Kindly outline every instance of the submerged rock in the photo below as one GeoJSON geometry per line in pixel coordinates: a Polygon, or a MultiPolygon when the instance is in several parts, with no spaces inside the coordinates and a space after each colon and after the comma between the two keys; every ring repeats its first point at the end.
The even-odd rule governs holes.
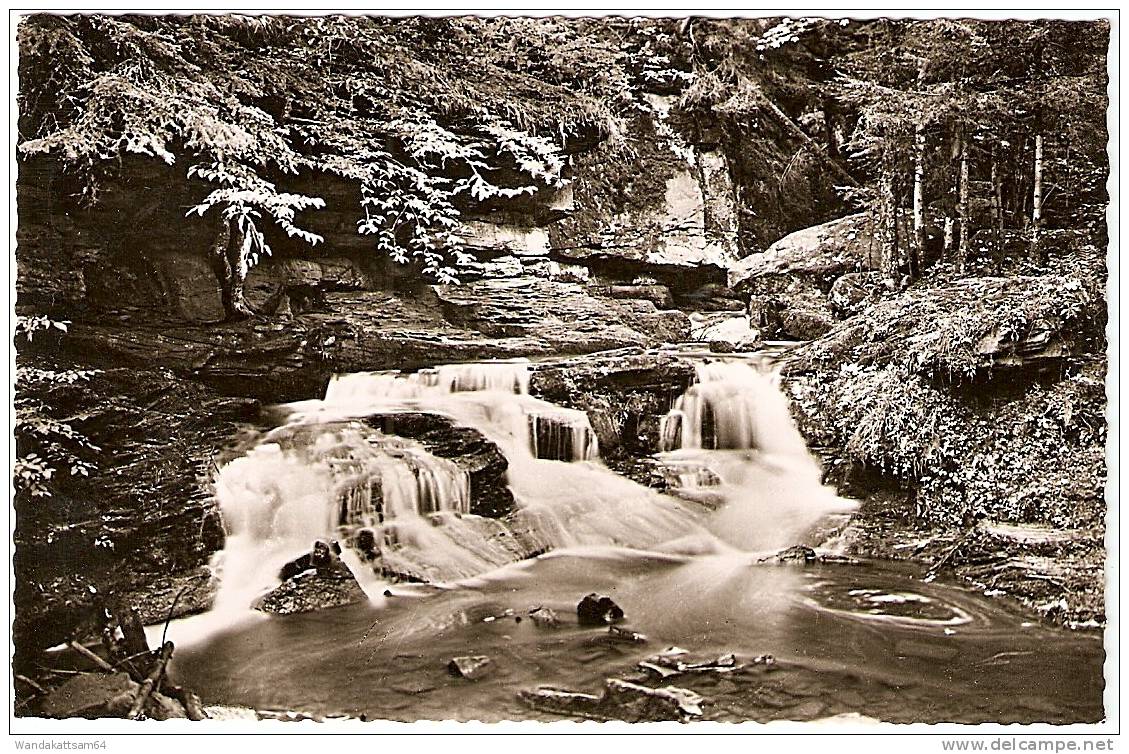
{"type": "Polygon", "coordinates": [[[777,563],[811,563],[817,560],[818,556],[814,549],[801,545],[797,545],[782,550],[776,553],[758,559],[757,563],[764,563],[768,562],[777,563]]]}
{"type": "Polygon", "coordinates": [[[577,615],[580,624],[586,626],[603,626],[615,623],[624,618],[624,611],[609,597],[593,593],[584,597],[577,606],[577,615]]]}
{"type": "Polygon", "coordinates": [[[521,691],[518,698],[534,709],[555,714],[601,720],[621,720],[629,722],[685,721],[702,713],[703,697],[692,691],[678,687],[652,688],[617,679],[607,679],[602,696],[549,687],[521,691]]]}
{"type": "Polygon", "coordinates": [[[648,641],[647,636],[643,634],[632,631],[628,629],[613,625],[608,628],[608,638],[614,641],[630,643],[644,643],[648,641]]]}
{"type": "Polygon", "coordinates": [[[488,656],[459,656],[451,659],[448,665],[448,670],[451,674],[471,680],[477,680],[491,673],[495,667],[488,656]]]}
{"type": "Polygon", "coordinates": [[[738,661],[735,655],[731,653],[710,659],[702,660],[691,660],[688,653],[684,650],[677,647],[671,647],[637,664],[639,668],[657,676],[661,678],[666,678],[687,673],[731,673],[742,669],[744,665],[738,661]]]}
{"type": "Polygon", "coordinates": [[[529,616],[536,626],[543,628],[556,628],[560,626],[560,620],[556,612],[547,607],[539,606],[529,611],[529,616]]]}
{"type": "Polygon", "coordinates": [[[602,705],[616,709],[630,722],[681,720],[701,715],[704,698],[695,692],[677,687],[669,687],[654,689],[616,679],[609,679],[606,684],[602,705]]]}

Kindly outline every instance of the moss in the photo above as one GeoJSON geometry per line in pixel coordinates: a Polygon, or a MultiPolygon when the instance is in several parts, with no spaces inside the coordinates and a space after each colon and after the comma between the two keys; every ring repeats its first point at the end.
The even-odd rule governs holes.
{"type": "Polygon", "coordinates": [[[1045,523],[1063,527],[1102,527],[1104,518],[1105,446],[1104,341],[1100,333],[1105,317],[1104,266],[1092,247],[1083,246],[1054,263],[1043,275],[938,280],[886,298],[795,353],[785,368],[800,425],[812,439],[835,448],[845,460],[878,470],[913,490],[919,517],[955,524],[976,511],[1000,520],[1045,523]]]}

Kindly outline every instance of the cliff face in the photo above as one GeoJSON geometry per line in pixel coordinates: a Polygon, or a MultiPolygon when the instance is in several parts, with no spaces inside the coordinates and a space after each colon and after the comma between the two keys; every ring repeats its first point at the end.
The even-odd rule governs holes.
{"type": "MultiPolygon", "coordinates": [[[[531,196],[485,200],[464,208],[457,233],[462,249],[476,258],[459,272],[463,282],[517,280],[536,286],[565,281],[582,287],[559,294],[605,300],[608,286],[641,282],[665,286],[670,293],[639,295],[668,307],[702,308],[703,286],[724,287],[728,270],[743,254],[741,219],[747,212],[737,197],[749,191],[748,181],[763,183],[768,175],[750,177],[744,169],[739,184],[729,154],[741,152],[741,143],[728,144],[712,133],[690,128],[674,113],[671,96],[643,95],[650,105],[631,118],[626,149],[599,141],[582,143],[568,154],[563,188],[543,188],[531,196]]],[[[22,308],[88,320],[132,312],[135,318],[207,324],[223,320],[220,290],[206,256],[213,231],[208,220],[186,214],[206,194],[206,187],[184,179],[180,168],[138,158],[124,158],[117,179],[109,183],[92,207],[78,207],[72,200],[74,186],[49,158],[21,159],[18,182],[19,227],[17,231],[18,301],[22,308]]],[[[313,248],[270,227],[264,229],[273,252],[249,271],[246,287],[248,302],[262,315],[287,317],[316,309],[330,293],[391,292],[429,298],[428,283],[413,266],[396,264],[379,252],[371,238],[357,234],[359,187],[329,175],[304,175],[293,181],[292,190],[323,198],[327,207],[298,213],[297,224],[324,237],[325,242],[313,248]]],[[[814,209],[801,202],[757,209],[788,228],[807,225],[814,209]]],[[[466,286],[459,297],[476,297],[476,286],[466,286]]],[[[631,291],[619,290],[616,299],[631,299],[631,291]]],[[[451,323],[438,319],[432,326],[442,330],[451,323]]]]}

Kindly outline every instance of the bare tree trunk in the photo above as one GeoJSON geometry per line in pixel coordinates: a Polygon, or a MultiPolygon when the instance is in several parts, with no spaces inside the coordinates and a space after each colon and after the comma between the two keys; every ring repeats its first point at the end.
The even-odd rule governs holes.
{"type": "Polygon", "coordinates": [[[909,256],[910,278],[915,280],[920,273],[920,268],[925,255],[925,245],[926,241],[925,222],[924,184],[925,164],[926,138],[923,126],[918,126],[915,135],[915,151],[913,213],[914,242],[909,256]]]}
{"type": "Polygon", "coordinates": [[[960,151],[960,129],[958,126],[954,131],[949,147],[950,151],[948,162],[947,179],[948,185],[945,206],[943,241],[943,259],[952,260],[954,256],[954,203],[953,198],[959,194],[959,172],[954,170],[952,166],[960,151]]]}
{"type": "Polygon", "coordinates": [[[993,142],[991,157],[991,175],[993,214],[994,223],[993,232],[997,271],[1001,271],[1004,257],[1003,242],[1003,213],[1001,172],[1000,159],[1001,145],[993,142]]]}
{"type": "Polygon", "coordinates": [[[1042,263],[1042,251],[1040,247],[1040,235],[1042,227],[1043,211],[1043,158],[1044,138],[1041,132],[1035,134],[1034,157],[1034,182],[1032,194],[1032,202],[1031,243],[1030,258],[1036,263],[1042,263]]]}
{"type": "Polygon", "coordinates": [[[888,150],[883,158],[881,180],[881,202],[882,212],[881,223],[882,227],[881,232],[882,241],[881,252],[881,270],[884,277],[892,287],[896,285],[897,263],[897,216],[895,178],[891,156],[888,150]]]}
{"type": "Polygon", "coordinates": [[[957,252],[958,270],[964,272],[968,256],[969,246],[969,175],[968,147],[962,130],[959,136],[960,140],[960,149],[959,196],[958,215],[960,223],[960,231],[957,252]]]}
{"type": "Polygon", "coordinates": [[[846,184],[858,187],[858,183],[834,158],[800,128],[793,120],[757,88],[759,103],[765,106],[791,134],[810,147],[814,153],[824,158],[824,163],[828,165],[846,184]]]}
{"type": "Polygon", "coordinates": [[[247,272],[246,235],[234,220],[228,220],[219,215],[215,239],[210,250],[209,259],[220,288],[222,305],[227,319],[232,320],[249,317],[254,314],[244,299],[244,285],[247,272]]]}

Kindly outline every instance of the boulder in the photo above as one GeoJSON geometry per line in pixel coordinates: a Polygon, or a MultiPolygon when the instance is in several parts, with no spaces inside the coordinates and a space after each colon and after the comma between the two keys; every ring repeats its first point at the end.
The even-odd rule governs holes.
{"type": "Polygon", "coordinates": [[[477,680],[491,673],[495,667],[488,656],[461,656],[451,659],[448,665],[448,671],[453,675],[471,680],[477,680]]]}
{"type": "Polygon", "coordinates": [[[837,323],[829,308],[825,305],[820,307],[788,309],[780,314],[780,334],[789,339],[804,341],[816,340],[831,331],[837,323]]]}
{"type": "Polygon", "coordinates": [[[750,326],[749,316],[734,316],[732,312],[720,312],[700,313],[696,312],[690,315],[691,325],[691,337],[695,340],[709,343],[711,351],[723,353],[755,350],[762,345],[760,331],[750,326]]]}
{"type": "Polygon", "coordinates": [[[112,673],[84,673],[73,677],[61,686],[51,691],[43,701],[40,711],[44,717],[60,719],[79,717],[89,719],[108,717],[124,717],[128,712],[139,687],[125,672],[112,673]]]}
{"type": "Polygon", "coordinates": [[[869,214],[858,213],[788,234],[771,245],[763,253],[753,254],[740,260],[729,268],[728,282],[730,287],[740,291],[748,291],[758,278],[783,275],[808,278],[829,284],[835,279],[847,272],[876,270],[880,262],[880,250],[874,238],[869,214]]]}
{"type": "Polygon", "coordinates": [[[358,603],[365,600],[366,596],[350,570],[339,558],[340,548],[324,541],[317,541],[309,554],[287,564],[282,570],[282,574],[293,573],[278,586],[255,602],[252,607],[263,612],[284,615],[311,612],[358,603]]]}
{"type": "Polygon", "coordinates": [[[583,598],[577,606],[577,614],[579,623],[584,626],[604,626],[621,621],[624,617],[624,612],[610,597],[591,593],[583,598]]]}
{"type": "Polygon", "coordinates": [[[844,274],[835,280],[831,287],[828,297],[831,304],[837,311],[848,317],[858,313],[879,297],[884,289],[880,272],[853,272],[844,274]]]}
{"type": "Polygon", "coordinates": [[[774,554],[758,559],[759,563],[771,562],[774,563],[811,563],[817,560],[818,556],[813,548],[801,545],[797,545],[782,550],[774,554]]]}
{"type": "Polygon", "coordinates": [[[537,626],[541,628],[556,628],[560,626],[560,620],[556,612],[549,608],[543,606],[539,606],[529,611],[529,618],[537,626]]]}
{"type": "Polygon", "coordinates": [[[473,428],[456,426],[450,418],[441,415],[418,412],[399,412],[368,416],[365,423],[384,433],[418,441],[432,455],[452,461],[467,472],[470,478],[471,496],[470,512],[477,515],[498,518],[514,510],[514,499],[506,480],[507,459],[495,443],[473,428]]]}
{"type": "Polygon", "coordinates": [[[633,348],[576,357],[537,362],[532,366],[529,389],[532,395],[567,407],[585,411],[598,438],[602,460],[615,470],[645,484],[653,483],[650,472],[638,464],[638,458],[648,457],[659,447],[661,422],[675,399],[694,381],[694,366],[670,353],[633,348]]]}

